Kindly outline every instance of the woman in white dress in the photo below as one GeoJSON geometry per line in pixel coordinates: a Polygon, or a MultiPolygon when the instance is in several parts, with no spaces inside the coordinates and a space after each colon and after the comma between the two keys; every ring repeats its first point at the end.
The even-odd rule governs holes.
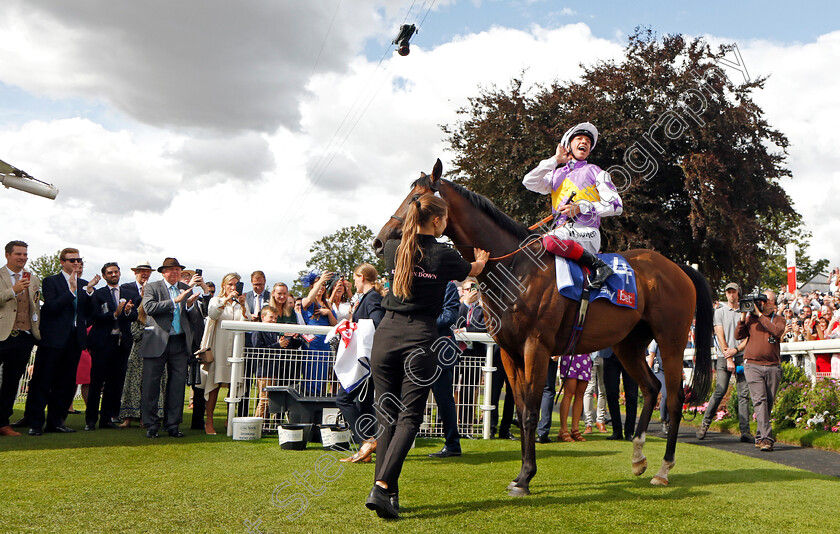
{"type": "MultiPolygon", "coordinates": [[[[206,367],[206,374],[202,373],[202,386],[205,392],[206,408],[205,428],[206,434],[216,434],[213,422],[213,417],[219,390],[221,386],[230,384],[231,374],[231,365],[228,359],[232,356],[234,333],[220,328],[216,327],[212,344],[213,362],[206,367]]],[[[229,273],[223,277],[221,285],[221,294],[211,299],[208,308],[208,317],[218,322],[223,320],[250,321],[252,317],[244,305],[245,296],[236,291],[237,284],[242,279],[238,273],[229,273]]]]}

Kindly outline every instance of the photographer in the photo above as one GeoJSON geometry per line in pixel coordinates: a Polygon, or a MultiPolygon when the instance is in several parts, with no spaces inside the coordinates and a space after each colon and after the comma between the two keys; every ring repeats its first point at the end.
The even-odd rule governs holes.
{"type": "Polygon", "coordinates": [[[755,438],[750,434],[749,417],[749,393],[746,379],[743,373],[736,373],[737,367],[743,365],[743,352],[746,342],[742,337],[736,335],[738,316],[740,292],[740,287],[734,283],[729,283],[725,288],[726,302],[715,311],[713,325],[718,347],[716,363],[716,387],[706,409],[702,423],[696,434],[697,439],[704,439],[710,424],[716,415],[718,408],[728,389],[732,375],[736,374],[736,384],[738,395],[738,416],[742,442],[746,443],[753,442],[755,438]]]}
{"type": "Polygon", "coordinates": [[[772,451],[774,442],[772,435],[771,413],[775,397],[782,375],[780,355],[780,339],[790,327],[781,316],[776,314],[776,294],[771,291],[765,291],[766,301],[757,298],[754,302],[754,308],[750,313],[742,312],[735,335],[739,339],[746,339],[746,345],[744,350],[745,374],[753,403],[757,424],[755,439],[757,447],[764,451],[772,451]]]}

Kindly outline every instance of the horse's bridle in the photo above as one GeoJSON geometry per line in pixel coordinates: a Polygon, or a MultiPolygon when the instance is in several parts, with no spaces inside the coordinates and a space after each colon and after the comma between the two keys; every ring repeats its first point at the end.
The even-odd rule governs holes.
{"type": "MultiPolygon", "coordinates": [[[[530,241],[526,244],[521,246],[512,252],[499,257],[489,258],[488,261],[498,261],[513,256],[542,238],[545,234],[543,234],[530,241]]],[[[547,217],[540,222],[528,228],[532,230],[539,226],[542,223],[553,218],[554,215],[547,217]]],[[[400,224],[404,224],[404,219],[396,214],[392,214],[389,218],[397,220],[400,224]]],[[[412,201],[416,201],[422,194],[417,194],[412,197],[412,201]]],[[[434,192],[438,192],[439,187],[435,187],[437,184],[430,189],[434,192]]],[[[460,245],[453,243],[457,246],[470,246],[468,245],[460,245]]]]}

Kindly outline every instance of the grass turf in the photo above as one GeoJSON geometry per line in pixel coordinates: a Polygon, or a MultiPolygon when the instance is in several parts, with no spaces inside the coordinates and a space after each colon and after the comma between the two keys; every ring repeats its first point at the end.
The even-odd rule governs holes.
{"type": "MultiPolygon", "coordinates": [[[[386,532],[393,531],[454,532],[467,530],[482,532],[630,531],[665,532],[775,531],[826,532],[827,525],[814,510],[836,509],[840,480],[709,448],[679,443],[670,487],[654,487],[648,484],[664,453],[664,440],[650,437],[645,449],[650,463],[649,471],[637,479],[630,472],[631,443],[607,441],[597,433],[584,443],[537,445],[538,472],[531,485],[532,496],[516,499],[506,496],[505,486],[518,473],[520,461],[519,443],[505,440],[463,440],[464,457],[434,460],[425,455],[440,449],[441,440],[418,440],[405,465],[400,481],[401,521],[382,521],[362,505],[373,480],[373,464],[336,464],[326,456],[341,457],[342,453],[327,453],[314,444],[305,451],[282,451],[273,437],[254,442],[233,442],[224,435],[206,436],[201,432],[185,430],[187,438],[148,440],[138,427],[126,430],[99,430],[68,435],[46,434],[41,437],[0,438],[1,477],[0,496],[5,506],[4,532],[386,532]],[[297,479],[304,479],[313,491],[302,488],[297,479]],[[314,473],[318,468],[330,482],[325,482],[314,473]]],[[[83,416],[69,416],[67,425],[81,429],[83,416]]]]}

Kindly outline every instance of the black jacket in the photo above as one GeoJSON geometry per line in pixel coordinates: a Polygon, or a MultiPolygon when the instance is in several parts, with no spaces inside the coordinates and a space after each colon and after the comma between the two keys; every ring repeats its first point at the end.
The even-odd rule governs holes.
{"type": "Polygon", "coordinates": [[[357,322],[361,319],[371,319],[377,328],[384,315],[385,311],[381,306],[382,296],[374,289],[370,289],[362,296],[353,313],[352,321],[357,322]]]}
{"type": "Polygon", "coordinates": [[[40,346],[59,349],[64,348],[74,335],[81,349],[86,348],[86,332],[87,320],[90,315],[92,302],[90,297],[83,288],[87,285],[88,281],[81,279],[77,280],[77,299],[70,290],[63,274],[59,273],[45,278],[42,282],[42,292],[44,303],[41,307],[41,320],[40,324],[41,334],[40,346]]]}
{"type": "MultiPolygon", "coordinates": [[[[131,330],[131,323],[137,319],[138,312],[136,308],[132,308],[128,314],[120,313],[116,320],[114,316],[117,306],[112,297],[110,285],[95,290],[91,298],[92,304],[92,311],[89,320],[90,330],[88,334],[88,346],[95,349],[106,344],[113,328],[118,328],[126,345],[132,340],[131,330]]],[[[121,289],[119,298],[129,300],[136,298],[131,293],[124,295],[121,289]]]]}

